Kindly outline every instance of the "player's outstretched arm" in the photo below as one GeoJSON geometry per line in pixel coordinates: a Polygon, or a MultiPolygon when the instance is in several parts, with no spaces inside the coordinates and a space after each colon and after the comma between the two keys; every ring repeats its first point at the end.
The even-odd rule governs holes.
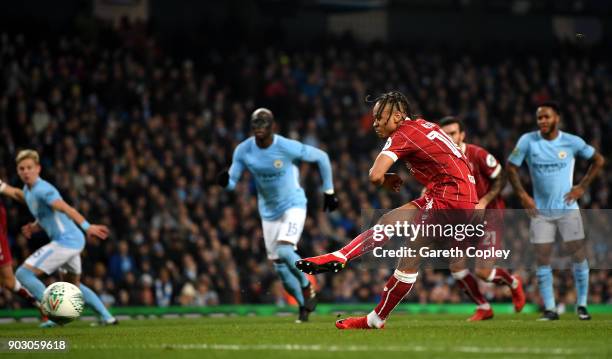
{"type": "Polygon", "coordinates": [[[78,211],[61,199],[57,199],[51,203],[51,207],[55,210],[61,211],[67,215],[71,219],[80,226],[83,231],[85,231],[88,236],[93,236],[102,239],[106,239],[109,234],[109,228],[103,225],[90,224],[78,211]]]}
{"type": "Polygon", "coordinates": [[[589,186],[593,180],[601,171],[605,164],[605,157],[596,151],[589,161],[590,163],[589,167],[585,175],[580,182],[580,183],[572,187],[572,188],[564,197],[567,204],[571,203],[577,200],[583,196],[585,191],[589,186]]]}
{"type": "Polygon", "coordinates": [[[301,160],[308,162],[317,163],[321,177],[322,177],[324,194],[324,202],[323,211],[333,211],[339,206],[338,199],[334,192],[331,163],[327,153],[315,147],[307,145],[303,145],[303,149],[301,155],[301,160]]]}
{"type": "Polygon", "coordinates": [[[1,180],[0,181],[0,194],[2,194],[12,199],[25,204],[25,200],[23,192],[21,189],[8,185],[7,183],[1,180]]]}
{"type": "Polygon", "coordinates": [[[519,198],[523,207],[525,208],[529,216],[535,217],[538,213],[535,202],[531,196],[527,192],[522,185],[519,175],[518,171],[519,167],[509,162],[508,161],[507,168],[506,166],[509,180],[515,192],[519,198]]]}

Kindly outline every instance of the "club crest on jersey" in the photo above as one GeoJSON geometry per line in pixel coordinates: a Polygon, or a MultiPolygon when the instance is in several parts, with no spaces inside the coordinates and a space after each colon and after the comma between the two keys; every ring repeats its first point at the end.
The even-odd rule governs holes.
{"type": "Polygon", "coordinates": [[[279,159],[278,159],[274,161],[273,164],[275,168],[279,169],[283,167],[283,161],[279,159]]]}
{"type": "Polygon", "coordinates": [[[487,166],[491,167],[492,168],[497,166],[497,161],[493,155],[489,154],[488,154],[486,158],[486,162],[487,166]]]}
{"type": "Polygon", "coordinates": [[[563,151],[560,151],[558,154],[559,159],[565,159],[567,156],[567,152],[563,151]]]}
{"type": "Polygon", "coordinates": [[[386,150],[391,147],[392,143],[392,139],[393,138],[389,137],[386,142],[382,150],[386,150]]]}

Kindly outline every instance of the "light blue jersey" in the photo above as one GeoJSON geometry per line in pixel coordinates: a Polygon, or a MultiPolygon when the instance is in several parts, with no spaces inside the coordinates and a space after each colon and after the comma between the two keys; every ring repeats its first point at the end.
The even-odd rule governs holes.
{"type": "Polygon", "coordinates": [[[233,190],[245,169],[251,172],[254,176],[258,195],[258,206],[261,217],[266,220],[273,220],[283,215],[284,212],[290,208],[306,208],[306,196],[299,182],[299,170],[297,166],[297,161],[317,162],[323,181],[323,191],[333,190],[332,173],[328,155],[322,150],[279,135],[274,135],[273,142],[268,148],[261,148],[257,145],[254,137],[250,137],[238,145],[234,152],[231,166],[229,172],[229,183],[226,189],[233,190]]]}
{"type": "Polygon", "coordinates": [[[84,235],[77,225],[64,213],[59,211],[54,210],[51,206],[53,202],[62,198],[57,189],[47,181],[39,178],[30,189],[24,185],[23,190],[26,203],[30,211],[39,224],[45,231],[51,240],[64,247],[75,249],[83,249],[85,244],[84,235]]]}
{"type": "Polygon", "coordinates": [[[509,158],[509,162],[520,167],[524,160],[526,160],[532,180],[535,204],[539,210],[556,210],[577,209],[579,205],[575,202],[567,204],[563,197],[572,189],[575,158],[589,159],[595,154],[595,149],[578,136],[560,131],[558,137],[550,141],[542,137],[539,131],[534,131],[525,134],[521,137],[509,158]]]}

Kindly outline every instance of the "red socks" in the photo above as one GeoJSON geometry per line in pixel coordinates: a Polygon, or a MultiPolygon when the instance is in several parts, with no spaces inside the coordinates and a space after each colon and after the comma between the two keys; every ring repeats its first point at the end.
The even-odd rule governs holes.
{"type": "Polygon", "coordinates": [[[35,305],[37,301],[35,297],[24,287],[21,284],[16,278],[15,280],[15,284],[13,290],[13,292],[29,302],[30,304],[35,305]]]}
{"type": "Polygon", "coordinates": [[[373,250],[374,248],[382,246],[388,241],[389,237],[381,233],[379,235],[383,238],[374,238],[374,229],[369,229],[359,235],[355,238],[348,244],[336,252],[341,253],[349,261],[354,258],[358,257],[373,250]]]}
{"type": "Polygon", "coordinates": [[[491,272],[491,273],[487,279],[487,281],[492,282],[498,285],[506,285],[513,289],[514,289],[514,279],[505,269],[501,268],[493,268],[491,272]]]}
{"type": "Polygon", "coordinates": [[[453,277],[459,285],[470,298],[476,304],[484,309],[488,309],[489,305],[487,300],[481,292],[479,288],[478,283],[476,277],[467,269],[465,269],[460,271],[451,273],[453,277]]]}
{"type": "Polygon", "coordinates": [[[380,301],[372,313],[368,317],[368,324],[371,326],[381,327],[391,312],[402,300],[409,292],[417,278],[418,273],[409,274],[396,270],[386,283],[380,301]]]}

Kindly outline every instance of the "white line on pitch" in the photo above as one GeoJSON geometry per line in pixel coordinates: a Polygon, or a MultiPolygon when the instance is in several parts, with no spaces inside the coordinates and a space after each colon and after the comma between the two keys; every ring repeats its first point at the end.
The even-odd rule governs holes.
{"type": "Polygon", "coordinates": [[[120,345],[89,345],[73,344],[70,349],[161,349],[190,350],[216,350],[239,351],[262,351],[269,350],[302,351],[343,352],[381,351],[392,352],[444,352],[467,353],[490,354],[527,354],[560,355],[595,354],[594,352],[581,349],[557,348],[538,348],[500,347],[459,346],[453,347],[431,347],[418,345],[410,346],[383,346],[349,345],[345,346],[335,345],[278,344],[259,344],[255,345],[235,344],[216,344],[195,343],[191,344],[156,344],[128,345],[124,346],[120,345]]]}

